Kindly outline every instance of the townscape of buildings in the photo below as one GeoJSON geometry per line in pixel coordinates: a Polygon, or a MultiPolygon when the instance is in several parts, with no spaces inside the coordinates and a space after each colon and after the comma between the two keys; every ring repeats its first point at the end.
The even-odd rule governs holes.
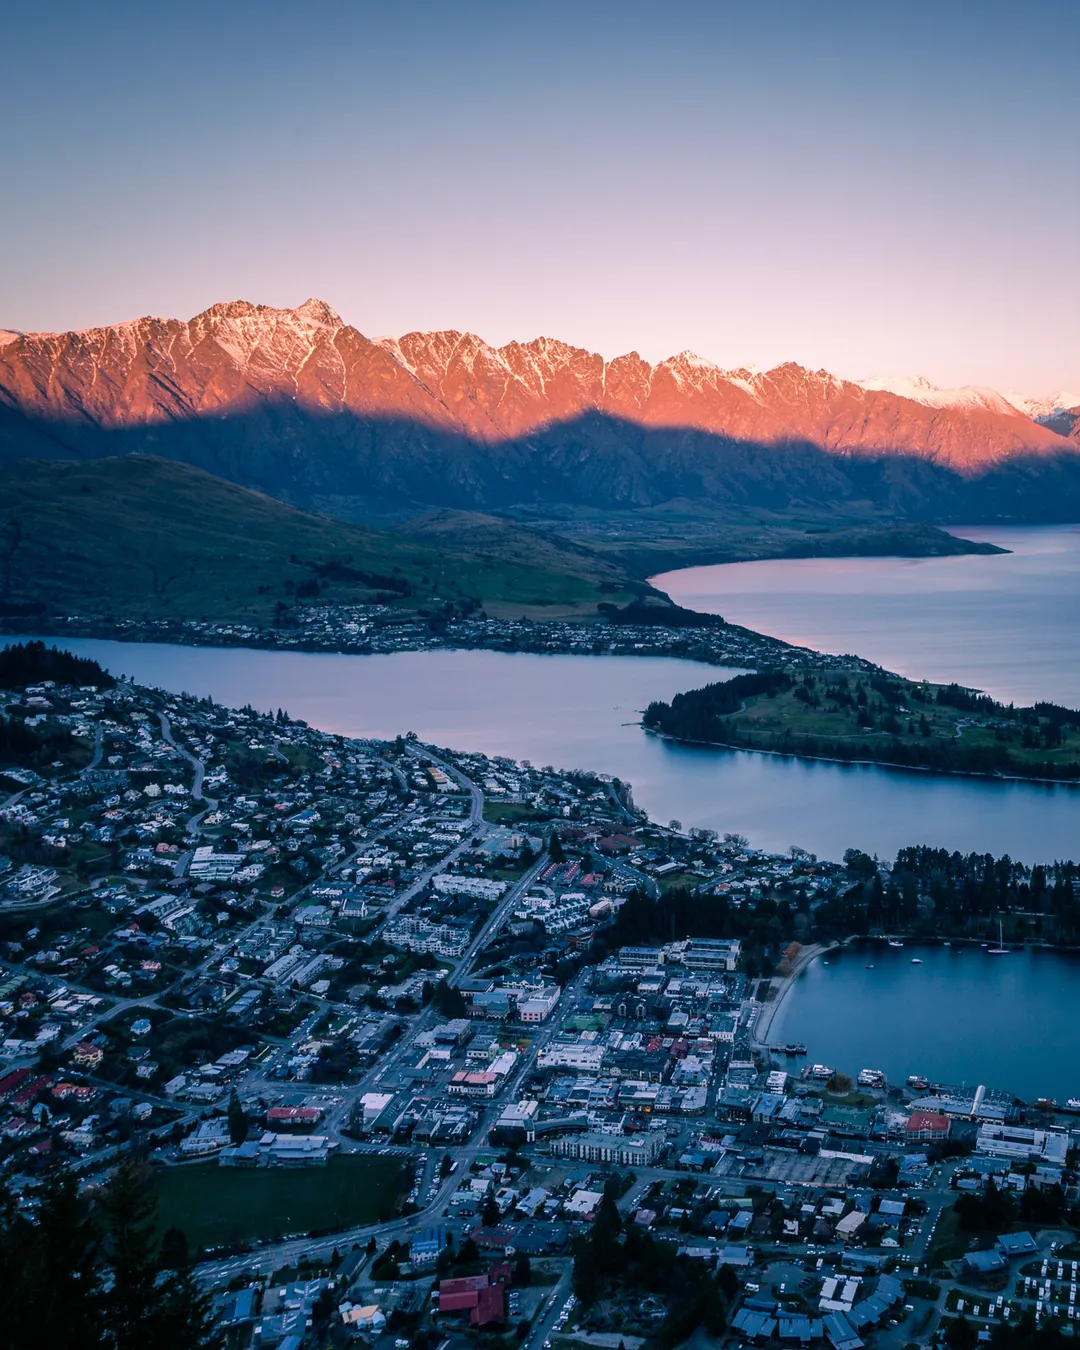
{"type": "Polygon", "coordinates": [[[296,612],[287,625],[235,623],[162,618],[118,619],[87,615],[67,615],[60,619],[36,621],[37,630],[61,635],[204,645],[367,654],[455,648],[577,654],[677,656],[719,665],[824,670],[875,670],[874,664],[856,656],[834,656],[795,646],[737,626],[678,627],[622,622],[587,623],[555,620],[497,619],[480,615],[430,619],[386,605],[330,605],[313,603],[296,612]]]}
{"type": "MultiPolygon", "coordinates": [[[[852,1082],[758,1036],[776,981],[753,969],[740,938],[679,935],[641,946],[620,939],[625,906],[681,886],[750,915],[765,896],[787,895],[812,910],[845,887],[844,870],[802,854],[762,855],[739,839],[652,825],[613,781],[416,744],[346,741],[297,722],[119,683],[112,687],[35,686],[0,693],[6,719],[54,736],[55,761],[0,770],[0,1165],[15,1195],[28,1198],[47,1161],[58,1157],[93,1188],[131,1147],[147,1153],[163,1176],[218,1176],[272,1189],[286,1169],[309,1168],[313,1186],[364,1165],[402,1179],[389,1216],[320,1236],[272,1234],[201,1255],[197,1272],[233,1345],[290,1349],[343,1341],[459,1349],[502,1330],[532,1350],[566,1346],[590,1332],[616,1334],[633,1350],[672,1312],[663,1299],[632,1291],[589,1303],[572,1292],[576,1244],[613,1200],[624,1228],[666,1243],[727,1288],[729,1338],[745,1344],[827,1345],[837,1350],[920,1341],[957,1314],[986,1329],[1030,1311],[1073,1325],[1077,1263],[1058,1255],[1050,1225],[1007,1225],[989,1241],[950,1252],[937,1228],[957,1198],[1010,1195],[1032,1216],[1075,1194],[1073,1132],[991,1089],[892,1083],[870,1066],[852,1082]]],[[[772,950],[767,971],[794,955],[772,950]]]]}

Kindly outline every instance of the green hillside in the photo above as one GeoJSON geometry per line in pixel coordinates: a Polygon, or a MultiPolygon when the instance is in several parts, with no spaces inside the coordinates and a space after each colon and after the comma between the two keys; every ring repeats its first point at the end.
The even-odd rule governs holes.
{"type": "Polygon", "coordinates": [[[616,563],[597,558],[580,545],[550,546],[532,532],[495,522],[483,548],[472,528],[418,529],[414,537],[363,528],[303,511],[184,464],[148,456],[124,456],[87,462],[23,461],[6,468],[0,512],[0,613],[109,615],[115,618],[161,617],[264,622],[313,604],[382,601],[410,611],[463,613],[482,608],[492,615],[596,618],[599,601],[628,602],[642,591],[616,563]]]}

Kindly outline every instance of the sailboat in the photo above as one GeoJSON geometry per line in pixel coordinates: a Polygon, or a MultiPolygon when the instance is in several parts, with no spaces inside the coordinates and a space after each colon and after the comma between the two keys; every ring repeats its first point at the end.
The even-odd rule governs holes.
{"type": "Polygon", "coordinates": [[[1002,927],[1002,922],[999,917],[999,943],[997,948],[989,948],[987,954],[997,955],[1004,954],[1008,954],[1009,950],[1005,948],[1003,944],[1002,927]]]}

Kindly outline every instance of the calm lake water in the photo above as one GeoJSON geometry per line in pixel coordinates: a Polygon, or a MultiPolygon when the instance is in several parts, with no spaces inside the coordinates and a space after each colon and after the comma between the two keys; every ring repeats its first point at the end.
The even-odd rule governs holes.
{"type": "Polygon", "coordinates": [[[1080,525],[1018,528],[952,527],[955,534],[1012,549],[1011,554],[927,559],[802,559],[690,568],[653,578],[654,583],[688,608],[722,614],[732,622],[802,645],[837,654],[856,653],[908,677],[960,683],[985,690],[1001,700],[1029,704],[1042,699],[1080,707],[1080,525]]]}
{"type": "Polygon", "coordinates": [[[111,670],[172,691],[211,696],[228,705],[285,710],[324,730],[355,736],[387,737],[413,730],[426,742],[566,768],[590,768],[631,782],[636,803],[655,819],[745,834],[756,847],[780,851],[795,843],[825,858],[839,858],[850,845],[891,858],[899,848],[914,843],[1010,855],[1028,862],[1080,856],[1080,790],[1059,786],[1012,784],[792,760],[755,754],[676,746],[645,734],[636,723],[647,703],[725,676],[719,668],[667,658],[562,656],[466,651],[359,656],[203,648],[76,639],[61,644],[95,658],[111,670]]]}
{"type": "Polygon", "coordinates": [[[778,1009],[768,1035],[770,1043],[805,1042],[810,1063],[823,1062],[853,1077],[863,1068],[882,1069],[893,1083],[902,1083],[915,1072],[937,1082],[1002,1088],[1030,1101],[1044,1095],[1062,1102],[1080,1095],[1080,1021],[1077,1016],[1080,985],[1080,957],[1032,949],[995,957],[976,947],[905,947],[899,950],[879,944],[859,944],[816,960],[798,977],[778,1009]],[[916,954],[923,964],[910,964],[916,954]]]}

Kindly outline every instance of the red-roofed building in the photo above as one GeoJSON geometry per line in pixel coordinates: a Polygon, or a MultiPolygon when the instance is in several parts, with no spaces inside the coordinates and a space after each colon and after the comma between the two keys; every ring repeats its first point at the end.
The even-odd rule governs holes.
{"type": "Polygon", "coordinates": [[[0,1079],[0,1100],[5,1100],[13,1096],[32,1074],[32,1070],[27,1067],[11,1071],[0,1079]]]}
{"type": "Polygon", "coordinates": [[[471,1325],[482,1326],[505,1321],[504,1289],[511,1277],[511,1268],[504,1263],[492,1268],[487,1274],[444,1280],[439,1283],[439,1313],[444,1314],[468,1311],[471,1325]]]}
{"type": "Polygon", "coordinates": [[[52,1074],[33,1078],[22,1087],[11,1099],[13,1109],[20,1110],[25,1109],[32,1105],[39,1095],[50,1088],[54,1080],[52,1074]]]}
{"type": "Polygon", "coordinates": [[[318,1108],[312,1107],[286,1106],[279,1106],[268,1109],[266,1113],[266,1122],[269,1127],[287,1127],[304,1128],[311,1127],[317,1124],[322,1114],[318,1108]]]}
{"type": "Polygon", "coordinates": [[[916,1140],[920,1142],[935,1142],[947,1140],[950,1132],[950,1121],[947,1115],[930,1111],[916,1110],[911,1115],[906,1127],[906,1137],[910,1140],[916,1140]]]}

